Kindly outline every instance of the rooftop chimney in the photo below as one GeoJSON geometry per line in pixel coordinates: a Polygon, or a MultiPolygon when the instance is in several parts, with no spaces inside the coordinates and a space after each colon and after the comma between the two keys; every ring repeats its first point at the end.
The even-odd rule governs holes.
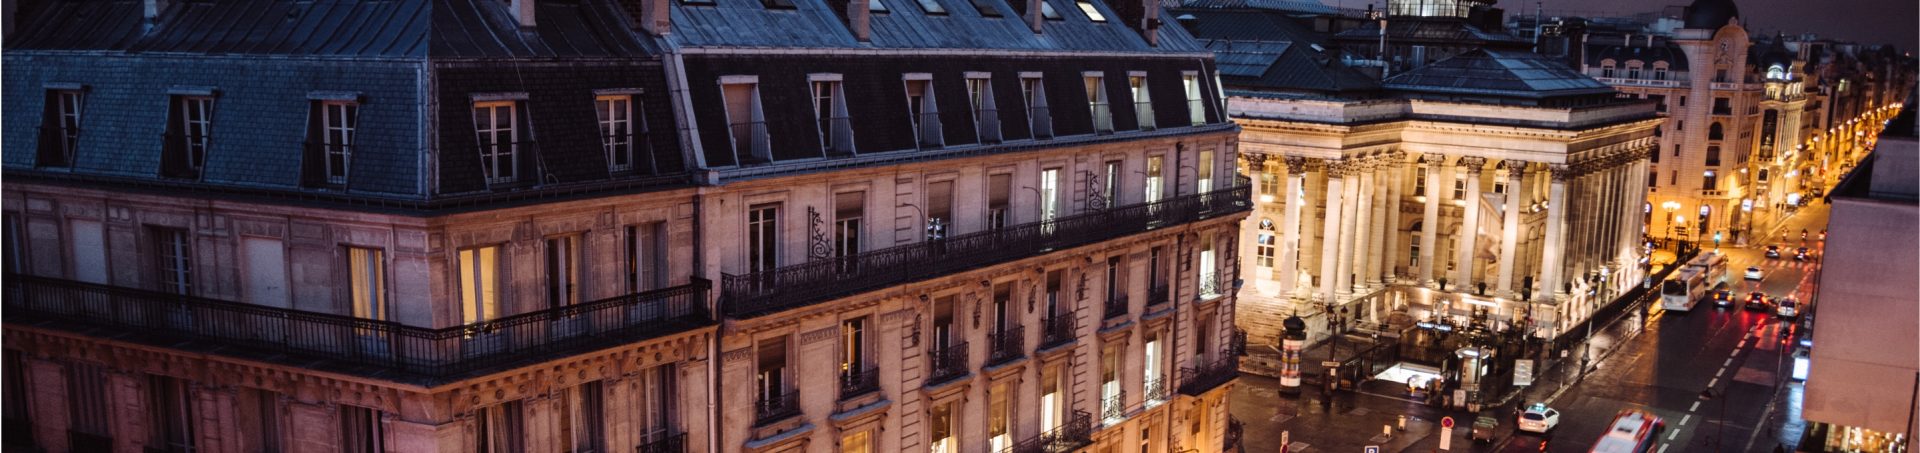
{"type": "MultiPolygon", "coordinates": [[[[150,31],[152,27],[156,25],[160,15],[170,6],[173,0],[143,0],[143,21],[146,31],[150,31]]],[[[9,9],[13,2],[9,1],[9,9]]]]}
{"type": "MultiPolygon", "coordinates": [[[[827,4],[843,22],[858,41],[867,43],[870,39],[871,0],[826,0],[827,4]]],[[[651,1],[670,1],[668,0],[647,0],[651,1]]]]}
{"type": "Polygon", "coordinates": [[[663,36],[671,32],[671,27],[669,5],[669,0],[627,0],[630,9],[636,4],[639,11],[631,11],[639,28],[646,33],[656,36],[663,36]]]}
{"type": "Polygon", "coordinates": [[[1022,1],[1025,5],[1023,13],[1023,19],[1032,31],[1037,34],[1041,33],[1044,20],[1042,16],[1042,0],[1013,0],[1016,1],[1022,1]]]}
{"type": "Polygon", "coordinates": [[[510,12],[520,28],[525,29],[532,29],[536,26],[535,13],[535,6],[536,0],[510,0],[510,12]]]}

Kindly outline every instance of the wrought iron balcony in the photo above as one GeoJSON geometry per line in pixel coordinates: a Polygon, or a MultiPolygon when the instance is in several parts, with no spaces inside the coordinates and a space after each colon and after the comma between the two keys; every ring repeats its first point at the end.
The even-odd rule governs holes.
{"type": "Polygon", "coordinates": [[[687,435],[684,433],[680,433],[658,439],[644,443],[636,447],[636,453],[686,453],[686,441],[687,435]]]}
{"type": "Polygon", "coordinates": [[[1076,335],[1077,319],[1070,314],[1061,314],[1052,316],[1043,321],[1042,328],[1042,337],[1041,348],[1048,348],[1073,341],[1076,335]]]}
{"type": "Polygon", "coordinates": [[[1114,294],[1109,296],[1104,305],[1104,319],[1111,319],[1126,315],[1129,308],[1129,297],[1125,294],[1114,294]]]}
{"type": "Polygon", "coordinates": [[[923,148],[940,148],[944,143],[944,130],[937,112],[923,112],[918,115],[917,129],[918,143],[923,148]]]}
{"type": "Polygon", "coordinates": [[[1006,326],[1002,331],[988,334],[990,353],[987,365],[996,365],[1008,362],[1023,357],[1025,353],[1024,331],[1021,325],[1006,326]]]}
{"type": "Polygon", "coordinates": [[[1165,282],[1161,282],[1152,285],[1149,291],[1147,301],[1147,306],[1151,307],[1156,306],[1169,301],[1171,297],[1169,287],[1165,282]]]}
{"type": "Polygon", "coordinates": [[[1057,218],[1049,222],[1034,222],[874,250],[843,258],[829,258],[739,275],[723,274],[723,311],[729,317],[750,318],[801,307],[830,299],[1043,254],[1055,250],[1106,241],[1151,230],[1247,211],[1251,208],[1250,187],[1243,178],[1240,184],[1200,194],[1194,194],[1057,218]]]}
{"type": "Polygon", "coordinates": [[[758,427],[799,415],[801,411],[798,398],[798,390],[789,390],[782,394],[770,396],[764,396],[755,404],[755,420],[758,427]]]}
{"type": "Polygon", "coordinates": [[[757,163],[771,160],[771,145],[765,121],[741,121],[728,124],[728,131],[730,136],[735,157],[743,163],[757,163]]]}
{"type": "Polygon", "coordinates": [[[1166,381],[1164,377],[1153,377],[1146,381],[1144,387],[1144,400],[1150,404],[1165,401],[1168,397],[1168,390],[1166,381]]]}
{"type": "Polygon", "coordinates": [[[1156,130],[1155,115],[1150,101],[1135,101],[1135,106],[1137,122],[1140,130],[1156,130]]]}
{"type": "Polygon", "coordinates": [[[1198,293],[1201,300],[1209,300],[1224,295],[1225,291],[1231,286],[1231,280],[1227,277],[1223,276],[1218,270],[1212,273],[1202,274],[1198,279],[1199,289],[1198,293]]]}
{"type": "Polygon", "coordinates": [[[840,398],[843,400],[871,393],[880,389],[879,372],[877,367],[848,372],[841,376],[840,387],[840,398]]]}
{"type": "Polygon", "coordinates": [[[927,378],[927,384],[941,383],[964,375],[970,372],[968,346],[966,341],[949,346],[944,349],[933,349],[928,352],[929,362],[929,374],[927,378]]]}
{"type": "Polygon", "coordinates": [[[1027,110],[1031,129],[1032,137],[1036,139],[1048,139],[1053,138],[1051,117],[1049,108],[1043,105],[1041,106],[1030,106],[1027,110]]]}
{"type": "Polygon", "coordinates": [[[1237,378],[1238,372],[1238,355],[1226,353],[1225,357],[1191,368],[1182,368],[1182,377],[1179,390],[1183,395],[1198,396],[1237,378]]]}
{"type": "Polygon", "coordinates": [[[1070,452],[1091,445],[1092,421],[1091,415],[1084,411],[1075,411],[1066,423],[1033,437],[1018,442],[1009,450],[1013,453],[1061,453],[1070,452]]]}
{"type": "Polygon", "coordinates": [[[711,283],[698,277],[686,285],[511,316],[490,321],[436,329],[368,319],[26,275],[6,275],[4,288],[5,324],[28,324],[178,349],[189,349],[406,382],[433,384],[671,334],[713,324],[703,302],[711,283]]]}
{"type": "MultiPolygon", "coordinates": [[[[1103,423],[1111,424],[1122,420],[1126,417],[1125,394],[1125,390],[1121,390],[1106,396],[1101,400],[1102,416],[1103,423]]],[[[1111,385],[1118,385],[1116,382],[1111,385]]]]}

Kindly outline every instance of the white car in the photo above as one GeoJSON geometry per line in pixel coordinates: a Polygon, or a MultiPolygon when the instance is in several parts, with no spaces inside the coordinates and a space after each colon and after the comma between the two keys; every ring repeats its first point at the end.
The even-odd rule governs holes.
{"type": "Polygon", "coordinates": [[[1543,403],[1535,403],[1527,408],[1519,417],[1517,425],[1518,430],[1536,433],[1545,433],[1557,426],[1560,414],[1555,410],[1548,407],[1543,403]]]}
{"type": "Polygon", "coordinates": [[[1744,278],[1748,280],[1760,280],[1764,277],[1761,269],[1757,267],[1748,267],[1744,274],[1744,278]]]}

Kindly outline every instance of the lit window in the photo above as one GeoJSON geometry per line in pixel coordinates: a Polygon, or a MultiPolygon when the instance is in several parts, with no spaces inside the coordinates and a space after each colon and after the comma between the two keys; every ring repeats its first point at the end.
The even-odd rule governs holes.
{"type": "Polygon", "coordinates": [[[1080,9],[1088,18],[1091,22],[1105,22],[1106,18],[1098,9],[1094,4],[1089,1],[1083,0],[1075,1],[1080,9]]]}
{"type": "Polygon", "coordinates": [[[1275,259],[1274,234],[1274,223],[1269,219],[1262,219],[1259,225],[1259,230],[1257,234],[1256,249],[1256,265],[1260,267],[1273,267],[1275,259]]]}
{"type": "Polygon", "coordinates": [[[1148,85],[1144,71],[1129,76],[1129,88],[1134,104],[1138,127],[1142,130],[1150,130],[1155,128],[1154,114],[1150,100],[1148,85]]]}
{"type": "Polygon", "coordinates": [[[918,4],[923,8],[923,11],[930,15],[943,15],[947,14],[946,8],[937,0],[917,0],[918,4]]]}
{"type": "Polygon", "coordinates": [[[1183,74],[1182,81],[1188,107],[1190,123],[1194,125],[1204,124],[1206,119],[1198,73],[1189,71],[1183,74]]]}
{"type": "Polygon", "coordinates": [[[460,280],[460,295],[462,303],[462,323],[470,324],[492,320],[500,316],[497,294],[498,286],[497,276],[499,247],[495,246],[461,249],[458,253],[460,280]]]}
{"type": "Polygon", "coordinates": [[[1089,101],[1095,133],[1112,132],[1113,128],[1106,92],[1103,82],[1103,76],[1096,72],[1088,72],[1083,75],[1083,79],[1086,97],[1089,101]]]}

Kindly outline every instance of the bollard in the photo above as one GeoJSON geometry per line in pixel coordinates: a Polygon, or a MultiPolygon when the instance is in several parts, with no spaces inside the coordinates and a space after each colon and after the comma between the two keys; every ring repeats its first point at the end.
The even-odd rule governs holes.
{"type": "Polygon", "coordinates": [[[1383,430],[1382,434],[1388,439],[1393,439],[1393,429],[1391,425],[1383,425],[1383,430]]]}
{"type": "Polygon", "coordinates": [[[1401,432],[1406,430],[1407,418],[1405,415],[1399,415],[1397,418],[1398,428],[1401,432]]]}

